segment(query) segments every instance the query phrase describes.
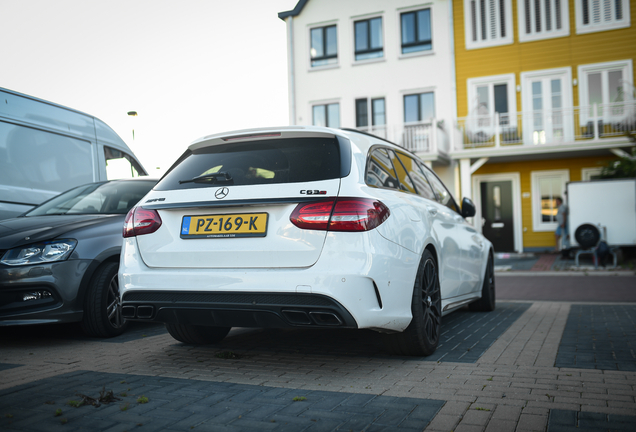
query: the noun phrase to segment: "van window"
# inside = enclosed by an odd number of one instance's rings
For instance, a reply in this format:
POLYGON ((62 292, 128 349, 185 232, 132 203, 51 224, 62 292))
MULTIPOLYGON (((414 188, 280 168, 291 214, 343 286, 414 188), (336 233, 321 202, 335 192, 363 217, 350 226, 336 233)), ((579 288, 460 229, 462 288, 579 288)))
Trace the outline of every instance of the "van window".
POLYGON ((0 122, 0 184, 40 190, 63 192, 71 187, 91 182, 93 181, 93 165, 90 142, 27 127, 0 122))
POLYGON ((110 180, 134 178, 146 175, 145 173, 136 160, 129 155, 119 150, 104 145, 104 151, 105 155, 107 179, 110 180))

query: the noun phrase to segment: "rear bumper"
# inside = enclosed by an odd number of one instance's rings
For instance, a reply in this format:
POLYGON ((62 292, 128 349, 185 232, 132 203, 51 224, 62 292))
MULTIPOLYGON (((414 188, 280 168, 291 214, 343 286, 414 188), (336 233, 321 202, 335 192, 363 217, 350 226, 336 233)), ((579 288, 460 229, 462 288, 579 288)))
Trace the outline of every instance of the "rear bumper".
POLYGON ((403 331, 411 321, 411 304, 415 275, 420 258, 412 252, 385 239, 374 230, 364 233, 328 233, 320 259, 313 266, 305 268, 268 268, 222 269, 172 268, 149 268, 141 259, 136 238, 126 238, 121 256, 119 279, 125 316, 129 319, 206 325, 256 327, 327 327, 366 328, 381 331, 403 331))
POLYGON ((210 292, 174 291, 158 292, 154 291, 134 291, 123 294, 123 313, 125 318, 143 321, 150 320, 171 323, 198 325, 210 325, 224 327, 249 327, 272 328, 297 327, 328 327, 357 328, 357 324, 349 312, 337 302, 324 295, 306 294, 290 294, 255 292, 210 292))

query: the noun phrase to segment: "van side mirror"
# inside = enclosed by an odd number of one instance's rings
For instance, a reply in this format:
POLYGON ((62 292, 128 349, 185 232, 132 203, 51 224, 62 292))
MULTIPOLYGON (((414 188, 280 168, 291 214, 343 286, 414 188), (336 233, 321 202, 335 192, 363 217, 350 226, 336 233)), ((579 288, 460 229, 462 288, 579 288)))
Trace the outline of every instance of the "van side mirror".
POLYGON ((462 205, 461 212, 462 217, 466 218, 475 216, 476 213, 476 209, 474 203, 469 198, 465 197, 462 201, 462 205))

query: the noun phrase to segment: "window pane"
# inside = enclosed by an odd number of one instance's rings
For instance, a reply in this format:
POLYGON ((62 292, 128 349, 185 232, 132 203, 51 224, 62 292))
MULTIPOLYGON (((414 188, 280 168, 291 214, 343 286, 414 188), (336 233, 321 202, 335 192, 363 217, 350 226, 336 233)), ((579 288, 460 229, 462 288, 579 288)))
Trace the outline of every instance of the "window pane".
POLYGON ((372 100, 373 120, 373 125, 386 125, 385 106, 385 102, 384 98, 381 98, 372 100))
POLYGON ((312 58, 324 56, 323 41, 323 37, 322 28, 311 29, 311 56, 312 58))
POLYGON ((427 199, 436 200, 435 195, 431 186, 425 177, 416 161, 412 158, 402 153, 398 153, 398 156, 408 172, 411 179, 415 184, 416 192, 427 199))
POLYGON ((556 222, 557 209, 556 198, 562 198, 562 181, 561 177, 544 177, 539 179, 539 185, 541 193, 541 218, 542 222, 556 222))
POLYGON ((411 122, 416 122, 420 120, 419 115, 419 95, 408 95, 404 97, 404 120, 406 123, 411 122))
POLYGON ((383 44, 382 37, 382 18, 377 18, 370 21, 371 29, 371 48, 382 48, 383 44))
POLYGON ((622 71, 611 71, 608 73, 609 89, 609 93, 610 97, 609 102, 620 102, 624 101, 622 81, 622 71))
POLYGON ((413 182, 393 151, 389 151, 390 157, 398 177, 400 183, 399 188, 404 191, 412 193, 416 193, 415 186, 414 188, 413 182))
POLYGON ((336 26, 331 26, 326 28, 326 36, 327 40, 326 47, 326 55, 337 55, 337 37, 336 26))
POLYGON ((387 187, 397 189, 398 184, 392 164, 385 150, 383 149, 376 149, 371 152, 367 166, 366 183, 371 186, 387 187))
POLYGON ((313 125, 318 126, 326 126, 325 106, 323 105, 315 105, 317 106, 313 106, 313 125))
POLYGON ((339 104, 335 103, 337 104, 329 104, 327 107, 327 126, 330 127, 334 128, 338 128, 340 127, 339 118, 339 104))
POLYGON ((363 51, 369 49, 368 42, 368 21, 361 21, 355 23, 355 47, 356 51, 363 51))
POLYGON ((406 44, 415 42, 415 18, 414 13, 409 13, 407 14, 402 14, 402 44, 406 44))
POLYGON ((420 112, 421 115, 420 120, 428 121, 428 120, 435 117, 434 93, 430 92, 428 93, 424 93, 420 95, 420 105, 421 103, 420 112))
POLYGON ((588 75, 588 105, 598 104, 602 104, 602 86, 601 73, 593 73, 588 75))
POLYGON ((507 114, 508 112, 507 88, 507 84, 500 84, 494 86, 495 112, 502 114, 507 114))
POLYGON ((417 12, 418 24, 418 41, 431 41, 430 15, 430 10, 428 9, 417 12))
POLYGON ((364 127, 368 126, 368 118, 367 99, 356 99, 356 127, 364 127))
POLYGON ((439 202, 444 205, 459 213, 459 209, 457 208, 453 199, 451 195, 441 181, 425 166, 421 166, 421 168, 426 174, 428 180, 436 194, 439 202))
POLYGON ((480 114, 487 114, 489 111, 489 103, 488 86, 481 86, 477 88, 477 107, 480 114))

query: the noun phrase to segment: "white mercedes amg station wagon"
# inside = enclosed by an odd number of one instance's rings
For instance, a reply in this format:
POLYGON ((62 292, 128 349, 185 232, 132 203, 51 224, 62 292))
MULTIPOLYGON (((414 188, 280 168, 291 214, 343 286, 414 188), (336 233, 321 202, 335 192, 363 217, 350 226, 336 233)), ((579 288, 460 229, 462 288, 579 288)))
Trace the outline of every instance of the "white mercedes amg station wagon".
POLYGON ((469 199, 464 199, 461 210, 437 176, 415 155, 381 138, 351 130, 295 126, 237 131, 208 136, 194 142, 153 189, 126 217, 119 278, 123 315, 126 319, 163 322, 172 336, 183 343, 200 344, 219 342, 234 327, 279 328, 345 328, 370 329, 384 334, 392 353, 424 356, 432 354, 438 345, 443 315, 465 305, 482 312, 495 309, 495 288, 493 270, 493 246, 464 219, 475 215, 475 207, 469 199))

